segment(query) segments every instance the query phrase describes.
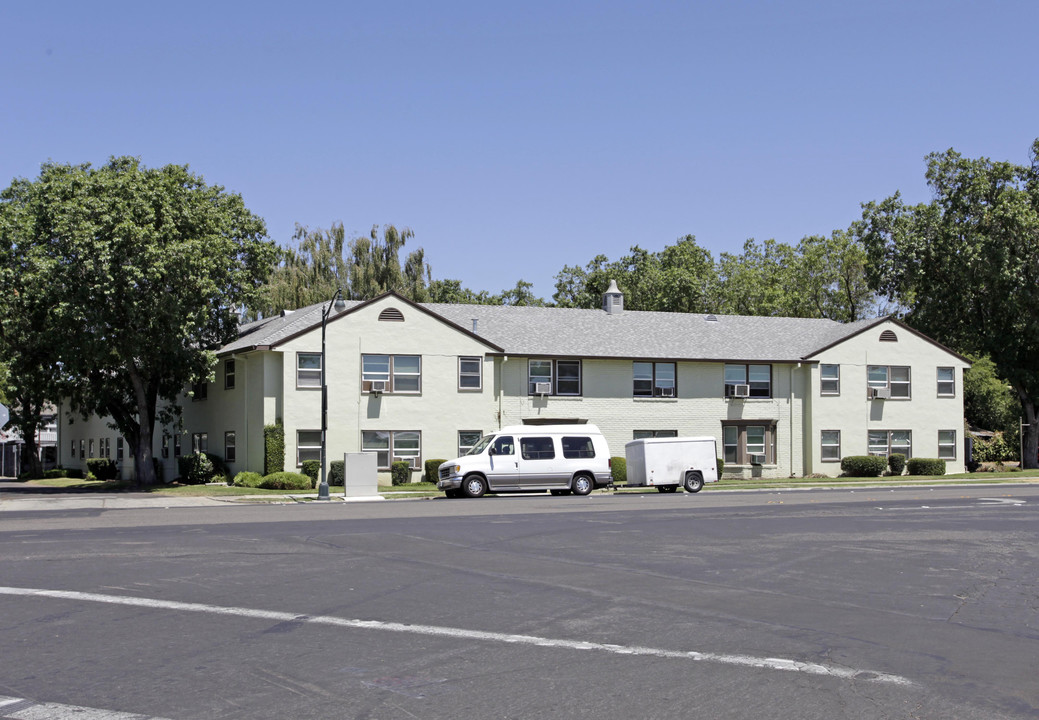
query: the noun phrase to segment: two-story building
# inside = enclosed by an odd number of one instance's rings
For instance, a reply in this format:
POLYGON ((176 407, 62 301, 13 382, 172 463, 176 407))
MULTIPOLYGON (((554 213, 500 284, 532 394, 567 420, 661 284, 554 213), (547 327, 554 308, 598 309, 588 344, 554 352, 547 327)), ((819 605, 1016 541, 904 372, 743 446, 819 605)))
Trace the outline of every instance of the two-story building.
MULTIPOLYGON (((198 449, 221 455, 233 472, 263 469, 263 427, 280 420, 285 430, 286 470, 320 457, 323 315, 327 394, 327 452, 329 461, 357 451, 376 453, 383 473, 394 459, 408 459, 418 471, 426 458, 452 458, 467 451, 481 435, 506 425, 534 422, 593 422, 602 429, 614 455, 623 455, 625 442, 646 436, 715 436, 727 476, 785 477, 818 474, 837 476, 842 456, 892 453, 945 459, 949 473, 964 471, 962 372, 969 364, 964 358, 897 321, 885 318, 844 324, 828 320, 625 311, 622 295, 613 284, 597 310, 502 306, 418 304, 391 293, 368 301, 347 302, 341 309, 323 303, 243 325, 237 340, 220 349, 216 378, 183 397, 182 428, 156 428, 156 452, 167 480, 177 476, 176 457, 198 449)), ((87 456, 124 446, 102 418, 61 424, 61 463, 67 467, 85 466, 87 456)), ((125 477, 132 472, 132 457, 122 457, 125 477)))

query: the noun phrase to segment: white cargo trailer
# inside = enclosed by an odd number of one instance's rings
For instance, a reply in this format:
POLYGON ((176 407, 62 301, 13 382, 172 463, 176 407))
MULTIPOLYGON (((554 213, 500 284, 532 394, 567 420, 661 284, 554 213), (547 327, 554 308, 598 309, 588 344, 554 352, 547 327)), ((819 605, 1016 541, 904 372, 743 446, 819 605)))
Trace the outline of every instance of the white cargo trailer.
POLYGON ((681 486, 691 493, 699 492, 705 483, 713 483, 718 481, 716 442, 714 437, 662 437, 633 440, 625 445, 627 479, 625 487, 655 487, 661 492, 674 492, 681 486))

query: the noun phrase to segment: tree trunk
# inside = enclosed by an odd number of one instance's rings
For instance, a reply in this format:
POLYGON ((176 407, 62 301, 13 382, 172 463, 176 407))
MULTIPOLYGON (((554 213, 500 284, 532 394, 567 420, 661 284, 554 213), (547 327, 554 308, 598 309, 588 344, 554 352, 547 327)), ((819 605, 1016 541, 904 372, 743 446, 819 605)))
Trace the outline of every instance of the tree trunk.
POLYGON ((36 440, 36 433, 39 426, 35 423, 26 423, 19 428, 23 438, 24 448, 22 456, 22 462, 30 478, 42 478, 43 474, 42 465, 36 440))
POLYGON ((1022 405, 1025 427, 1022 428, 1023 446, 1024 455, 1021 459, 1021 467, 1027 469, 1039 468, 1039 422, 1037 422, 1037 410, 1035 402, 1029 398, 1022 398, 1022 405))

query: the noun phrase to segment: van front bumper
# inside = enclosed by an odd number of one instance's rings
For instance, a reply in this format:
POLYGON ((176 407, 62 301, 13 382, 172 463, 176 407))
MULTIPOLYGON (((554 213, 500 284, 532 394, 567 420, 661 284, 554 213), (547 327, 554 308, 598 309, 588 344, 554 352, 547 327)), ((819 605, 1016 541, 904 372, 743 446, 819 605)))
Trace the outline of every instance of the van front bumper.
POLYGON ((460 489, 462 482, 461 476, 450 476, 448 477, 439 479, 437 483, 436 487, 441 490, 460 489))

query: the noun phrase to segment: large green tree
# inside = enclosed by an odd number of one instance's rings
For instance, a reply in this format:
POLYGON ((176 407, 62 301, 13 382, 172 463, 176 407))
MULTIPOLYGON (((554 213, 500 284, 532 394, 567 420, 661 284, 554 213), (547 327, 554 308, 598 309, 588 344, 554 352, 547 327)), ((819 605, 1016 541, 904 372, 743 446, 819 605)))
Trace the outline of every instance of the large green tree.
POLYGON ((898 193, 883 202, 865 204, 860 234, 870 258, 869 279, 872 286, 903 308, 907 323, 960 352, 989 356, 1016 393, 1026 423, 1023 467, 1035 468, 1039 463, 1039 294, 1039 139, 1032 146, 1031 165, 1024 166, 982 158, 968 159, 953 150, 929 155, 926 177, 933 194, 932 202, 907 206, 898 193))
POLYGON ((151 443, 161 400, 174 408, 185 385, 209 378, 215 359, 212 350, 237 337, 238 309, 254 303, 274 263, 277 248, 266 238, 264 221, 247 210, 240 196, 206 183, 185 166, 170 165, 149 169, 133 158, 121 156, 100 167, 46 163, 36 180, 17 179, 0 195, 0 252, 5 266, 15 263, 25 276, 16 282, 5 272, 0 294, 10 292, 7 282, 32 293, 51 308, 49 336, 65 387, 60 388, 75 410, 109 417, 133 452, 137 482, 148 484, 155 482, 151 443))

